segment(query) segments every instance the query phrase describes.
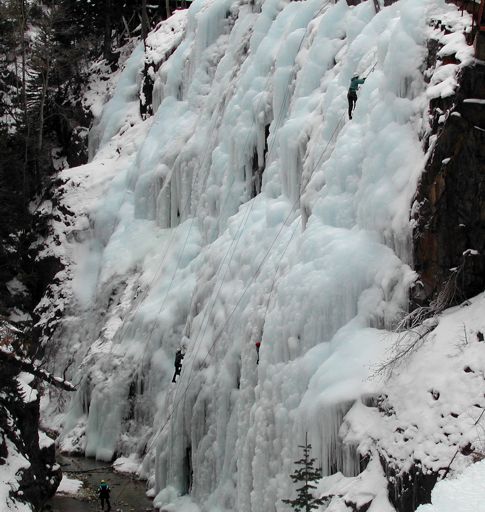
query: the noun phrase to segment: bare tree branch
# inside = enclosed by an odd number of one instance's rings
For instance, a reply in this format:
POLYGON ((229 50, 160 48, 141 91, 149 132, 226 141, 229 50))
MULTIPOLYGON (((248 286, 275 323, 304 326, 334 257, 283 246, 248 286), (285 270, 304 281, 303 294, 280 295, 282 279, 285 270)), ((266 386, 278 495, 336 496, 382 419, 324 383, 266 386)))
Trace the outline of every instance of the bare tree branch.
POLYGON ((57 377, 33 364, 30 360, 21 358, 14 353, 8 351, 3 348, 0 348, 0 362, 9 364, 22 371, 25 371, 56 387, 69 391, 76 391, 76 387, 70 382, 57 377))

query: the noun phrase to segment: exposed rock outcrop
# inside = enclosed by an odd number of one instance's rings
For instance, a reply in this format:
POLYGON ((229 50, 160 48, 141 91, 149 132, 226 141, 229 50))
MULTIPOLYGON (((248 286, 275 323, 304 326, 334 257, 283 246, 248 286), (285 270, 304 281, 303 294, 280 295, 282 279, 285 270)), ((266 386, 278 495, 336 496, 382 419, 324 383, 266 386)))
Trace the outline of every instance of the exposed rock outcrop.
POLYGON ((402 512, 414 512, 419 505, 430 502, 432 489, 438 480, 438 474, 431 472, 423 472, 423 468, 419 461, 415 462, 409 471, 402 475, 397 474, 396 470, 387 464, 382 457, 381 461, 385 470, 388 487, 389 499, 397 511, 402 512))
POLYGON ((431 107, 434 111, 436 139, 432 154, 421 179, 416 196, 418 206, 414 213, 414 265, 420 276, 422 288, 416 291, 414 298, 418 304, 426 303, 435 297, 453 272, 456 276, 455 296, 450 298, 452 304, 471 297, 482 291, 485 286, 485 65, 477 63, 473 66, 464 68, 461 76, 459 89, 453 98, 433 100, 431 107))

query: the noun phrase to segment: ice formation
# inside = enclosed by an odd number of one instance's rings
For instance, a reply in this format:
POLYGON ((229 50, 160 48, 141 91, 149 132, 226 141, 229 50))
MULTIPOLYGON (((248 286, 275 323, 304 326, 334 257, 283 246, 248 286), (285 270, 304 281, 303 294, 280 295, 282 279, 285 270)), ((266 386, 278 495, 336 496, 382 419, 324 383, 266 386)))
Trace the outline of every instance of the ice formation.
MULTIPOLYGON (((421 139, 427 130, 428 97, 450 93, 458 64, 427 81, 424 72, 428 38, 448 37, 430 26, 432 16, 449 22, 462 64, 471 58, 460 32, 469 20, 442 0, 401 0, 375 14, 373 1, 348 8, 346 1, 310 0, 304 2, 195 0, 188 11, 180 11, 149 35, 146 54, 141 44, 134 49, 91 133, 91 161, 87 165, 61 172, 63 203, 74 215, 70 226, 55 225, 58 248, 66 265, 56 305, 41 304, 45 323, 54 308, 63 309, 63 318, 46 348, 60 373, 65 369, 80 388, 70 404, 60 407, 61 445, 107 461, 121 455, 138 461, 139 473, 148 478, 156 503, 168 510, 197 510, 255 512, 286 509, 280 499, 288 497, 291 467, 306 431, 325 473, 355 477, 360 471, 355 441, 343 444, 338 431, 354 400, 378 390, 382 383, 368 378, 374 364, 382 359, 393 338, 389 331, 406 310, 408 290, 416 278, 411 266, 409 209, 425 159, 421 139), (139 113, 141 73, 146 65, 153 83, 153 117, 141 120, 139 113), (365 78, 352 122, 347 119, 347 87, 354 72, 365 78), (182 340, 188 349, 177 385, 171 384, 174 355, 182 340), (255 342, 262 342, 257 366, 255 342)), ((380 497, 373 510, 387 511, 387 497, 380 497)))

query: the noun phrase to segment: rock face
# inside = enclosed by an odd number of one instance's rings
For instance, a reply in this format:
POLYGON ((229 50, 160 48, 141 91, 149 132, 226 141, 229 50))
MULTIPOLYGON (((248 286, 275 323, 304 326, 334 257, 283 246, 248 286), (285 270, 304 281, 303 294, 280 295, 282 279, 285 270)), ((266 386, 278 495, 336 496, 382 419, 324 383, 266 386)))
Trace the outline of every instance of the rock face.
MULTIPOLYGON (((433 302, 439 307, 457 304, 482 292, 485 286, 485 66, 479 63, 463 68, 459 80, 459 87, 453 96, 430 101, 432 135, 429 140, 429 158, 417 188, 412 216, 414 221, 413 240, 414 269, 419 273, 420 282, 411 295, 413 306, 426 306, 433 302)), ((413 512, 419 504, 431 502, 431 490, 439 478, 437 472, 425 468, 421 461, 416 459, 408 471, 398 474, 389 459, 381 454, 381 463, 386 475, 390 500, 398 512, 413 512)), ((434 62, 438 49, 431 45, 429 59, 434 62)), ((434 400, 440 399, 438 393, 434 400)))
POLYGON ((454 97, 436 100, 431 104, 434 114, 436 134, 432 154, 419 185, 416 200, 419 206, 415 211, 414 248, 414 267, 419 273, 423 287, 413 296, 417 303, 422 304, 434 299, 440 291, 444 282, 453 278, 454 297, 449 297, 451 303, 455 303, 475 295, 485 288, 485 66, 478 63, 474 66, 465 68, 461 77, 459 89, 454 97))
POLYGON ((386 473, 386 477, 388 481, 388 491, 390 501, 397 511, 402 512, 414 512, 419 505, 431 502, 431 496, 432 490, 438 479, 438 474, 432 472, 424 473, 421 464, 413 464, 410 470, 402 475, 397 475, 382 458, 382 462, 386 473))

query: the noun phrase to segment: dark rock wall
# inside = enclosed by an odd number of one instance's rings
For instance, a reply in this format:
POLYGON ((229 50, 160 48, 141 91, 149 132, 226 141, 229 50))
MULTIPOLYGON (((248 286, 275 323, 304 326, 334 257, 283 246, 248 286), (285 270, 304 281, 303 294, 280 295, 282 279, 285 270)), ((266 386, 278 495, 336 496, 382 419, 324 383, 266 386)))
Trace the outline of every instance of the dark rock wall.
POLYGON ((416 198, 417 206, 414 210, 414 264, 421 281, 421 287, 416 288, 413 299, 419 305, 427 304, 437 296, 445 282, 455 273, 456 280, 455 293, 451 303, 456 303, 473 296, 485 289, 485 66, 479 63, 463 69, 458 90, 453 98, 435 100, 430 104, 436 132, 436 142, 418 187, 416 198))
POLYGON ((398 512, 414 512, 419 505, 431 502, 431 496, 432 490, 438 479, 438 474, 430 472, 424 472, 421 464, 416 460, 409 471, 403 474, 399 474, 393 466, 381 455, 381 460, 388 482, 388 486, 389 500, 398 512))

